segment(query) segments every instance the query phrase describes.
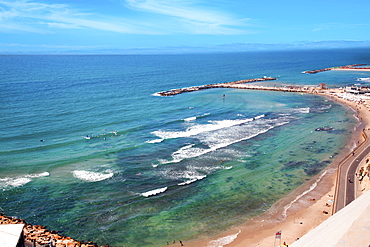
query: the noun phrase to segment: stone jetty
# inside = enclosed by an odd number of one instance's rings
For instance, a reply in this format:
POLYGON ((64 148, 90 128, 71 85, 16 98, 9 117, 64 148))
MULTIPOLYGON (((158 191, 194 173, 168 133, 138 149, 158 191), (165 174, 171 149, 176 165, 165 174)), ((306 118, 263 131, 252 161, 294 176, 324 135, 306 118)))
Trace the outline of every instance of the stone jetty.
POLYGON ((313 70, 304 71, 303 73, 311 74, 315 74, 321 72, 333 70, 338 70, 355 69, 370 69, 370 68, 359 68, 356 66, 363 66, 367 64, 352 64, 354 65, 349 65, 334 67, 321 69, 313 70))
POLYGON ((233 84, 235 85, 230 85, 226 88, 234 88, 238 89, 255 90, 272 91, 285 92, 306 93, 316 93, 320 92, 322 88, 318 87, 297 86, 263 86, 253 85, 233 84))
MULTIPOLYGON (((13 224, 22 224, 24 225, 23 229, 23 233, 20 240, 21 246, 32 247, 47 247, 51 246, 56 247, 98 247, 97 243, 88 242, 84 242, 78 241, 69 237, 61 235, 55 231, 51 231, 40 225, 36 225, 28 224, 25 220, 11 217, 5 215, 0 212, 0 225, 13 224)), ((107 244, 103 247, 109 247, 107 244)))
POLYGON ((217 88, 230 88, 236 85, 242 85, 248 83, 265 81, 276 80, 276 78, 270 77, 263 77, 261 78, 247 79, 229 82, 223 83, 209 84, 201 86, 196 86, 185 88, 178 89, 174 89, 167 91, 160 92, 156 93, 156 95, 161 96, 172 96, 183 93, 187 92, 191 92, 208 89, 217 88))

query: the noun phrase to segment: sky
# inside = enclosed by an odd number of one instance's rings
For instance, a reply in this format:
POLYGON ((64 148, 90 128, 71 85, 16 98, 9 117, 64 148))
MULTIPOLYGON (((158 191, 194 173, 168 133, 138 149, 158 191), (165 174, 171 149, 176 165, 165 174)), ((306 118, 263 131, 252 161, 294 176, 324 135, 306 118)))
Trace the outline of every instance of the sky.
POLYGON ((25 52, 43 52, 94 51, 176 49, 192 47, 224 47, 241 46, 241 44, 287 45, 306 44, 325 44, 329 46, 344 41, 353 45, 362 44, 370 45, 370 0, 307 0, 303 1, 299 0, 0 0, 0 53, 25 52))

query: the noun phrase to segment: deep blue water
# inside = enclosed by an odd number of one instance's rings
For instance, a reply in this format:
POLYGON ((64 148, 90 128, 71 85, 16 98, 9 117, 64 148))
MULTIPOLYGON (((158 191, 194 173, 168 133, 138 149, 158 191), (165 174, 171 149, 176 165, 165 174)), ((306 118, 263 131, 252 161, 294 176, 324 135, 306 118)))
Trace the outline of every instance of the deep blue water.
POLYGON ((177 55, 97 56, 0 56, 0 83, 1 87, 0 106, 0 207, 6 214, 23 218, 34 224, 41 224, 74 238, 118 246, 161 246, 173 239, 193 239, 202 235, 213 235, 265 211, 276 201, 324 169, 340 151, 348 140, 356 121, 348 109, 320 97, 302 94, 226 89, 214 89, 178 95, 174 97, 157 97, 152 94, 169 89, 267 76, 279 77, 270 84, 316 85, 322 83, 337 87, 357 83, 357 78, 370 77, 370 72, 331 71, 312 75, 302 74, 301 71, 358 63, 370 63, 369 49, 346 49, 342 50, 326 50, 177 55), (315 127, 328 126, 335 128, 330 132, 315 132, 315 127))

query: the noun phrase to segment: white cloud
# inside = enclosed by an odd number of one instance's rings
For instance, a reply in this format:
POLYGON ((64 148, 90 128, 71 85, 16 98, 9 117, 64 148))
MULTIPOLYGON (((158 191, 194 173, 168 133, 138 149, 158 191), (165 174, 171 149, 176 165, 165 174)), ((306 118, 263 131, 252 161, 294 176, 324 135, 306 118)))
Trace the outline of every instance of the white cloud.
POLYGON ((81 27, 75 24, 68 23, 56 22, 39 22, 39 24, 46 25, 51 28, 68 29, 76 29, 81 28, 81 27))
POLYGON ((127 0, 126 2, 132 7, 141 10, 153 12, 159 14, 176 17, 188 20, 205 23, 216 23, 226 25, 231 25, 235 24, 235 20, 229 18, 222 13, 218 13, 214 11, 193 7, 192 7, 188 1, 174 1, 152 0, 147 0, 143 1, 139 0, 127 0))
POLYGON ((122 9, 122 15, 116 17, 81 10, 74 8, 70 5, 64 4, 44 3, 28 0, 0 0, 0 32, 22 32, 45 33, 51 33, 55 32, 59 29, 76 29, 99 30, 129 34, 199 34, 243 34, 248 33, 242 29, 246 24, 247 19, 238 19, 227 13, 220 11, 208 6, 200 5, 192 0, 173 0, 168 2, 164 0, 126 0, 125 6, 132 11, 130 17, 124 16, 124 7, 119 5, 122 9))
POLYGON ((54 48, 60 49, 75 50, 94 49, 98 49, 107 48, 106 46, 102 45, 51 45, 43 44, 33 45, 29 44, 9 43, 0 43, 0 47, 16 47, 33 48, 37 48, 56 49, 54 48))
MULTIPOLYGON (((122 33, 139 33, 144 32, 134 25, 130 25, 123 20, 115 20, 109 17, 103 16, 96 13, 89 13, 76 10, 65 4, 47 4, 20 0, 18 1, 8 1, 0 0, 0 31, 20 31, 25 32, 48 33, 56 30, 54 29, 94 29, 122 33)), ((153 33, 149 29, 147 33, 153 33)))
POLYGON ((241 19, 235 18, 228 13, 199 5, 199 1, 179 0, 168 1, 166 0, 126 0, 126 6, 135 10, 149 12, 156 14, 173 18, 173 21, 177 21, 179 25, 183 25, 187 29, 182 31, 190 31, 191 33, 206 34, 239 34, 246 33, 243 29, 239 28, 246 25, 247 18, 241 19))

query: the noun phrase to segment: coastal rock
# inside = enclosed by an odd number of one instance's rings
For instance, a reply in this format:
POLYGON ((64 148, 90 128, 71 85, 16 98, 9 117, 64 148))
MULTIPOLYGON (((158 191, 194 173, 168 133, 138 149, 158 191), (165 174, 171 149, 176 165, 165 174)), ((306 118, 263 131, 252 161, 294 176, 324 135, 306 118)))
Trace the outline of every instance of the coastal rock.
POLYGON ((247 79, 241 80, 223 83, 211 84, 209 84, 201 86, 187 87, 189 88, 173 89, 168 91, 158 92, 157 95, 162 96, 171 96, 187 92, 199 91, 200 90, 215 88, 229 88, 233 85, 245 84, 248 83, 266 81, 272 80, 276 80, 276 78, 270 77, 261 77, 263 78, 247 79))
MULTIPOLYGON (((1 213, 0 214, 0 224, 23 224, 25 225, 23 229, 24 243, 28 246, 37 246, 35 247, 44 246, 50 246, 51 243, 52 246, 59 247, 71 246, 78 247, 100 247, 96 243, 90 242, 85 243, 71 238, 66 236, 61 235, 55 231, 50 231, 41 225, 36 225, 28 224, 25 220, 7 216, 1 213)), ((104 247, 109 247, 108 245, 104 245, 104 247)))

